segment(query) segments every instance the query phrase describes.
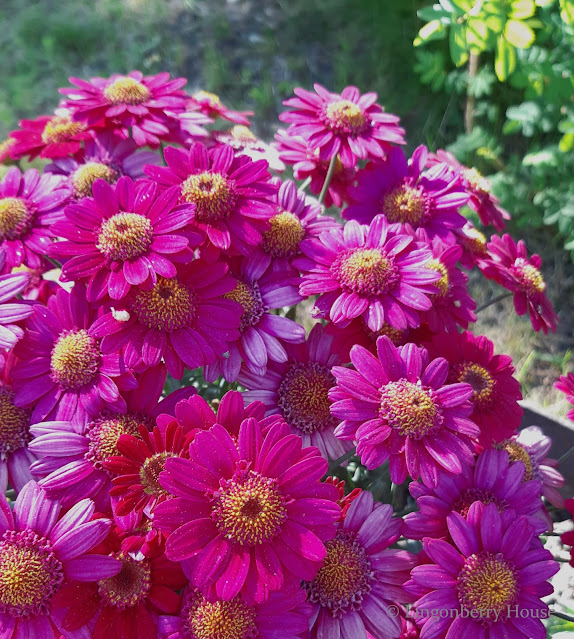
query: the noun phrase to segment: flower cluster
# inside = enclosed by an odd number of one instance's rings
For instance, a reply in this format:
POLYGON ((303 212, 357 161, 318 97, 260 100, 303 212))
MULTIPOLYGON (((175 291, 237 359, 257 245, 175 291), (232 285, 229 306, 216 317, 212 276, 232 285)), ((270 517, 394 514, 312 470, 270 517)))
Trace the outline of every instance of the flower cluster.
MULTIPOLYGON (((22 121, 2 150, 2 160, 49 160, 42 170, 9 167, 0 183, 0 637, 7 639, 389 639, 461 637, 528 639, 541 636, 544 603, 556 565, 537 537, 552 527, 545 501, 561 508, 563 479, 549 453, 551 442, 536 426, 519 432, 522 396, 510 357, 495 353, 492 342, 469 331, 477 309, 464 270, 474 268, 512 292, 517 314, 529 313, 535 330, 555 330, 557 317, 547 297, 539 260, 508 235, 488 239, 465 215, 467 205, 498 232, 507 217, 482 177, 447 154, 418 147, 409 159, 399 118, 384 111, 375 94, 348 87, 337 95, 316 84, 314 93, 297 88, 280 120, 288 126, 268 145, 250 131, 249 113, 230 110, 212 93, 186 94, 184 79, 133 72, 108 78, 72 79, 55 114, 22 121), (471 618, 442 617, 434 626, 416 612, 436 608, 472 612, 471 618), (537 610, 538 619, 511 616, 513 607, 537 610), (405 538, 423 541, 418 556, 407 550, 405 538), (474 621, 479 610, 490 610, 490 617, 474 621), (281 175, 292 165, 294 180, 281 175)), ((556 385, 572 399, 574 384, 567 376, 556 385)))

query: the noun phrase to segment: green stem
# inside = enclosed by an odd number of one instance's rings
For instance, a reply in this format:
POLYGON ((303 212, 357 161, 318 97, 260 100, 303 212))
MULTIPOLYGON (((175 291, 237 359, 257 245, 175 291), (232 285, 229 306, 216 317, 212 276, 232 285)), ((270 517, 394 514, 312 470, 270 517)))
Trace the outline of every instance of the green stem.
POLYGON ((574 446, 572 446, 569 450, 560 457, 558 461, 559 465, 563 463, 574 451, 574 446))
POLYGON ((318 198, 319 203, 323 203, 326 194, 330 183, 334 173, 337 157, 336 153, 331 159, 322 189, 318 198))
POLYGON ((564 620, 574 623, 574 616, 568 615, 564 613, 555 611, 550 611, 552 615, 564 620))
POLYGON ((328 468, 327 475, 331 475, 336 468, 356 454, 356 449, 354 446, 352 449, 337 459, 331 462, 328 468))
POLYGON ((299 190, 303 191, 307 189, 307 188, 311 182, 311 176, 310 176, 305 179, 305 181, 299 186, 299 190))
POLYGON ((510 292, 505 292, 493 298, 489 301, 480 306, 476 309, 475 314, 480 312, 484 310, 490 306, 506 298, 511 296, 513 294, 510 292))

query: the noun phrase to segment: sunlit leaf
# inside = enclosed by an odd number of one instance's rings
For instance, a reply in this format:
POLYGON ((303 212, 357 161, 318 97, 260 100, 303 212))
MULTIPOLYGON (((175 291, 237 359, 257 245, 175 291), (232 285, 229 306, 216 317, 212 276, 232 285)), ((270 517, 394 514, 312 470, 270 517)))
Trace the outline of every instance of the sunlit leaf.
POLYGON ((414 46, 419 46, 425 42, 442 39, 446 36, 446 28, 442 22, 438 20, 433 20, 425 25, 421 28, 418 35, 413 42, 414 46))
POLYGON ((534 15, 536 8, 534 0, 513 0, 510 15, 513 18, 518 20, 528 18, 534 15))
POLYGON ((500 35, 497 42, 497 45, 495 61, 495 71, 498 78, 503 83, 514 70, 516 66, 516 52, 513 46, 509 44, 502 34, 500 35))
POLYGON ((529 26, 523 22, 516 20, 508 20, 505 26, 504 35, 506 40, 512 45, 518 48, 525 49, 529 48, 535 40, 535 34, 529 26))
POLYGON ((451 58, 456 67, 461 66, 468 60, 468 49, 466 39, 466 30, 464 26, 458 23, 451 26, 449 34, 449 45, 451 58))
POLYGON ((489 31, 485 22, 479 18, 472 18, 467 21, 466 39, 468 44, 472 51, 477 52, 485 51, 487 47, 487 42, 489 31))

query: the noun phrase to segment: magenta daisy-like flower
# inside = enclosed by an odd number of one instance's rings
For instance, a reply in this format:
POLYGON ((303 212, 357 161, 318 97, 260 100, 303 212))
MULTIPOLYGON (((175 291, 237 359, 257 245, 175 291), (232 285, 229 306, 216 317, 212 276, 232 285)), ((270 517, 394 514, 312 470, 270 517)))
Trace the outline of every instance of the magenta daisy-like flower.
POLYGON ((245 155, 254 161, 262 159, 268 162, 270 170, 281 172, 286 168, 283 162, 280 160, 278 151, 272 146, 262 141, 245 125, 237 124, 229 130, 216 130, 212 132, 212 137, 217 143, 226 144, 235 149, 237 155, 245 155))
POLYGON ((401 484, 409 474, 414 479, 421 477, 424 485, 436 487, 440 467, 454 474, 462 473, 462 465, 472 463, 473 456, 470 438, 478 436, 480 428, 468 418, 473 409, 469 401, 473 390, 468 383, 447 384, 449 365, 443 357, 429 361, 427 351, 412 344, 397 348, 387 336, 377 339, 377 358, 361 346, 351 348, 351 360, 356 370, 334 366, 332 370, 338 385, 329 392, 333 403, 331 413, 342 420, 335 432, 336 436, 346 440, 357 440, 357 452, 368 469, 376 468, 389 459, 391 481, 401 484))
POLYGON ((297 290, 298 275, 285 270, 265 270, 268 262, 262 255, 256 255, 255 259, 239 258, 231 260, 231 269, 236 278, 237 283, 233 290, 225 294, 225 298, 240 304, 242 309, 239 340, 229 344, 229 355, 206 367, 204 374, 206 380, 212 382, 221 375, 228 381, 236 381, 242 361, 251 372, 257 375, 264 375, 269 362, 283 362, 287 360, 287 353, 283 342, 294 344, 303 342, 305 338, 305 329, 291 319, 275 314, 271 310, 295 305, 302 299, 297 290))
MULTIPOLYGON (((574 373, 569 373, 566 375, 561 377, 554 383, 554 387, 558 390, 565 394, 567 400, 570 404, 574 405, 574 373)), ((574 420, 574 408, 567 413, 567 417, 572 420, 574 420)))
POLYGON ((512 521, 518 516, 525 516, 536 534, 541 534, 548 527, 541 500, 542 490, 541 482, 535 479, 523 480, 526 474, 526 470, 523 465, 511 463, 510 455, 505 450, 486 449, 479 455, 475 466, 464 466, 460 475, 453 476, 441 471, 436 488, 429 488, 418 482, 412 482, 409 487, 411 494, 417 501, 419 511, 407 515, 402 533, 406 538, 419 539, 426 537, 450 539, 447 523, 447 516, 452 512, 457 512, 466 517, 471 506, 475 502, 486 504, 494 503, 507 520, 512 521))
MULTIPOLYGON (((289 165, 293 165, 293 173, 296 180, 303 181, 310 179, 308 190, 315 195, 320 194, 328 172, 329 161, 320 161, 318 150, 312 151, 304 138, 294 135, 289 131, 279 130, 275 135, 275 141, 274 145, 278 150, 280 159, 289 165)), ((327 208, 334 206, 341 207, 343 203, 348 201, 348 190, 354 183, 356 172, 355 167, 344 167, 339 158, 337 158, 331 180, 324 198, 324 203, 327 208)))
POLYGON ((80 150, 83 141, 91 136, 85 124, 73 120, 71 111, 65 109, 58 109, 53 116, 44 115, 32 120, 22 120, 19 124, 21 129, 11 132, 10 137, 15 142, 11 148, 11 154, 14 159, 19 159, 27 156, 31 161, 37 157, 46 158, 61 158, 75 153, 80 150))
POLYGON ((546 295, 546 285, 540 270, 542 264, 540 256, 534 254, 529 257, 525 243, 520 239, 517 244, 508 233, 501 237, 493 236, 488 244, 488 250, 492 259, 480 267, 483 273, 513 293, 513 297, 515 310, 518 315, 525 315, 528 311, 534 331, 543 331, 545 335, 550 331, 555 331, 558 318, 550 301, 546 295))
POLYGON ((133 71, 126 75, 114 75, 109 78, 93 78, 89 81, 77 78, 68 78, 75 87, 60 89, 60 93, 69 96, 63 105, 73 110, 75 120, 84 121, 89 125, 101 122, 106 128, 131 127, 133 138, 138 145, 157 147, 162 139, 169 134, 169 127, 178 123, 176 114, 185 111, 186 93, 180 90, 187 82, 184 78, 170 79, 168 72, 152 76, 144 76, 140 71, 133 71))
POLYGON ((320 160, 327 161, 338 155, 343 165, 350 167, 355 166, 358 159, 377 158, 384 158, 392 144, 405 144, 404 131, 399 125, 399 117, 383 112, 382 108, 376 103, 377 93, 368 93, 361 95, 358 89, 352 86, 346 87, 341 94, 331 93, 319 84, 314 84, 315 94, 300 88, 294 90, 296 97, 283 102, 295 110, 281 113, 278 119, 290 124, 289 132, 304 137, 312 150, 318 149, 320 160))
POLYGON ((108 313, 104 314, 94 326, 95 334, 103 338, 102 347, 104 353, 113 353, 123 349, 127 364, 135 367, 143 362, 144 366, 155 366, 163 359, 170 374, 177 379, 181 379, 185 366, 191 370, 214 362, 228 350, 228 343, 238 339, 242 310, 242 305, 224 296, 236 288, 236 281, 227 274, 228 266, 221 262, 209 264, 197 258, 188 264, 178 267, 176 277, 168 279, 162 276, 158 277, 157 282, 152 289, 134 289, 108 313))
MULTIPOLYGON (((340 509, 337 503, 338 491, 334 486, 319 482, 328 467, 316 448, 301 449, 301 438, 291 434, 285 422, 276 422, 267 428, 253 417, 241 421, 236 443, 224 426, 217 423, 207 431, 198 432, 190 447, 190 459, 167 459, 165 471, 159 476, 161 485, 175 496, 155 508, 155 526, 169 533, 165 554, 173 561, 193 560, 193 564, 184 570, 197 588, 214 585, 217 596, 227 601, 233 600, 243 589, 256 603, 265 600, 269 592, 298 585, 300 579, 313 579, 326 554, 324 542, 333 537, 340 509)), ((230 415, 233 424, 242 418, 242 410, 230 415)))
POLYGON ((179 186, 181 202, 195 205, 194 224, 205 232, 211 243, 219 249, 226 250, 230 248, 248 255, 262 240, 262 232, 268 229, 267 220, 276 213, 276 206, 271 199, 278 187, 270 182, 271 177, 265 160, 253 161, 246 157, 236 157, 231 146, 222 145, 208 150, 204 145, 197 143, 189 151, 168 147, 165 151, 165 157, 168 167, 146 166, 146 174, 163 187, 179 186))
POLYGON ((483 225, 492 224, 499 233, 506 227, 504 221, 511 218, 510 214, 500 206, 499 201, 491 192, 491 186, 488 180, 482 176, 476 168, 469 168, 461 164, 452 153, 439 149, 436 154, 429 154, 427 161, 427 166, 433 166, 440 164, 449 166, 458 176, 470 197, 467 205, 477 213, 483 225))
POLYGON ((287 592, 273 592, 266 601, 259 603, 249 602, 240 595, 229 601, 219 599, 207 598, 199 589, 190 587, 184 592, 181 610, 178 616, 163 616, 159 618, 158 627, 160 639, 278 639, 300 639, 302 633, 308 630, 311 607, 305 600, 305 592, 300 588, 287 592))
POLYGON ((45 172, 66 176, 66 184, 72 195, 72 200, 78 200, 84 197, 92 197, 92 189, 96 179, 103 179, 109 184, 114 184, 124 175, 134 179, 144 177, 143 166, 149 164, 159 164, 161 160, 158 154, 151 151, 140 151, 133 139, 129 139, 111 131, 105 131, 95 134, 86 141, 84 148, 73 156, 57 159, 45 168, 45 172))
MULTIPOLYGON (((5 349, 12 349, 24 333, 23 329, 17 324, 28 317, 33 313, 33 308, 30 304, 16 300, 16 296, 22 293, 28 286, 31 278, 29 272, 22 272, 18 273, 0 275, 0 348, 5 349)), ((6 250, 0 247, 0 273, 3 270, 6 263, 6 250)))
MULTIPOLYGON (((93 503, 86 499, 75 504, 67 513, 62 515, 60 503, 47 497, 44 491, 35 482, 29 482, 20 493, 12 511, 3 494, 0 494, 0 629, 3 639, 56 639, 62 636, 61 611, 52 601, 69 580, 92 582, 112 577, 118 572, 121 566, 114 558, 90 552, 106 537, 110 527, 110 521, 106 519, 90 520, 94 510, 93 503)), ((85 628, 82 637, 87 637, 85 628)))
POLYGON ((287 423, 293 433, 301 437, 304 447, 315 446, 325 458, 337 459, 352 447, 352 443, 339 440, 334 435, 334 430, 339 421, 330 414, 329 390, 335 386, 335 379, 330 370, 335 365, 341 365, 346 362, 333 347, 333 337, 326 334, 321 324, 316 324, 310 333, 307 342, 299 345, 290 345, 286 347, 288 358, 285 362, 269 364, 267 371, 264 375, 257 375, 244 368, 238 378, 239 383, 249 390, 242 394, 247 404, 255 399, 264 403, 267 410, 266 415, 280 415, 287 423))
POLYGON ((62 178, 46 174, 40 175, 36 169, 30 169, 23 173, 18 168, 12 167, 0 182, 0 246, 6 250, 6 263, 9 268, 24 265, 32 269, 41 268, 48 249, 54 238, 50 227, 64 217, 62 210, 70 195, 69 189, 62 187, 62 178))
POLYGON ((420 311, 426 311, 432 306, 428 295, 437 291, 433 283, 442 277, 438 272, 424 267, 433 258, 429 248, 422 248, 411 236, 391 230, 384 216, 376 216, 368 228, 354 221, 348 222, 343 229, 339 228, 321 234, 320 238, 301 242, 301 249, 306 257, 294 259, 293 264, 304 273, 299 292, 304 296, 321 294, 316 303, 317 313, 344 327, 354 318, 362 317, 371 331, 381 331, 385 322, 394 328, 401 329, 418 326, 420 322, 420 311))
POLYGON ((364 169, 358 172, 358 185, 350 190, 352 202, 341 214, 346 219, 353 219, 367 225, 376 215, 383 213, 391 224, 407 224, 415 229, 423 227, 431 239, 436 236, 447 238, 452 235, 452 231, 463 226, 467 220, 457 211, 468 201, 468 196, 456 175, 446 166, 440 165, 424 171, 428 150, 422 144, 414 152, 409 163, 401 148, 392 148, 385 163, 371 163, 364 169))
POLYGON ((479 265, 484 261, 490 261, 487 245, 488 242, 486 236, 468 221, 463 227, 454 231, 454 238, 463 251, 459 261, 464 268, 471 270, 475 265, 479 265))
POLYGON ((467 286, 468 277, 456 266, 463 252, 460 246, 447 246, 440 238, 436 237, 429 243, 432 249, 433 257, 425 266, 439 273, 442 278, 433 284, 439 291, 433 295, 431 308, 422 315, 422 322, 427 324, 432 332, 446 331, 452 333, 457 332, 459 327, 468 328, 468 324, 476 321, 476 317, 473 311, 476 307, 476 301, 469 295, 467 286))
POLYGON ((0 142, 0 164, 6 164, 10 162, 12 153, 12 150, 16 143, 16 139, 10 137, 1 141, 0 142))
POLYGON ((499 513, 496 505, 477 502, 472 505, 466 518, 455 512, 448 515, 447 524, 453 542, 428 538, 423 541, 423 547, 432 563, 415 567, 411 574, 413 590, 423 589, 427 592, 414 603, 414 610, 420 610, 416 622, 423 626, 420 637, 438 639, 461 637, 488 639, 546 639, 546 630, 541 620, 549 616, 548 606, 539 598, 552 593, 553 587, 546 581, 560 569, 551 554, 534 536, 534 532, 526 517, 510 519, 499 513), (449 612, 433 617, 428 613, 435 610, 449 612))
POLYGON ((193 94, 187 103, 188 107, 192 107, 199 108, 203 114, 215 119, 219 117, 239 125, 250 126, 252 122, 245 116, 250 116, 254 113, 249 111, 240 112, 232 110, 223 105, 219 97, 215 94, 201 90, 193 94))
POLYGON ((75 285, 70 294, 61 288, 49 301, 47 307, 35 305, 33 315, 26 320, 26 333, 15 348, 14 354, 16 361, 10 373, 15 391, 14 401, 17 406, 32 408, 31 420, 34 424, 45 419, 70 420, 80 423, 107 407, 121 412, 125 410, 125 401, 120 395, 120 387, 127 390, 137 384, 126 367, 122 357, 118 353, 105 355, 100 349, 100 341, 94 333, 94 313, 87 306, 85 288, 75 285))
POLYGON ((335 538, 326 542, 327 554, 314 580, 303 582, 314 610, 311 624, 310 639, 338 637, 345 639, 398 639, 401 634, 401 621, 395 612, 397 603, 410 601, 411 597, 404 591, 402 584, 407 581, 410 570, 414 564, 414 557, 409 552, 389 548, 400 536, 402 519, 393 517, 393 506, 374 502, 371 494, 364 490, 351 504, 344 520, 339 524, 335 538))
POLYGON ((460 333, 440 333, 434 336, 428 345, 430 357, 444 357, 448 362, 450 368, 448 378, 449 383, 460 382, 470 384, 474 390, 470 400, 473 406, 473 411, 470 418, 481 428, 479 441, 484 446, 489 446, 492 441, 499 441, 512 436, 520 425, 523 411, 518 402, 522 397, 519 382, 513 377, 514 371, 511 358, 506 355, 494 355, 494 344, 484 336, 476 336, 469 332, 460 333))
POLYGON ((88 300, 95 301, 109 295, 114 301, 126 297, 132 288, 152 288, 159 278, 174 278, 177 272, 171 256, 187 249, 190 238, 195 246, 202 241, 199 233, 184 234, 183 229, 192 218, 194 209, 189 205, 178 205, 179 191, 174 187, 160 194, 156 184, 147 181, 135 185, 129 177, 122 177, 113 188, 102 179, 94 183, 94 197, 65 207, 65 220, 53 226, 54 233, 66 240, 53 244, 50 253, 53 257, 68 258, 62 268, 62 279, 86 282, 88 300))
POLYGON ((564 499, 558 490, 565 485, 565 479, 558 470, 558 461, 547 457, 553 442, 550 437, 544 435, 541 429, 536 426, 531 426, 521 430, 518 434, 509 439, 503 441, 495 445, 507 451, 510 455, 511 461, 515 462, 519 461, 523 463, 526 469, 523 481, 534 479, 542 481, 542 494, 549 502, 558 508, 564 508, 564 499))

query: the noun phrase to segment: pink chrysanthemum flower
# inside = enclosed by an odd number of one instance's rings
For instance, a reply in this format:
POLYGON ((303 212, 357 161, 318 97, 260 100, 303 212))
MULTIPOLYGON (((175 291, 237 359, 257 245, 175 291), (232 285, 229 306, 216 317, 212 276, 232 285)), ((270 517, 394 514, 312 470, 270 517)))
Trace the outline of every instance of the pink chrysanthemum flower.
POLYGON ((343 229, 339 228, 323 233, 319 238, 301 242, 301 249, 306 257, 294 259, 293 264, 305 274, 299 292, 304 296, 321 294, 316 303, 317 314, 345 327, 354 318, 363 317, 370 330, 379 332, 386 322, 397 330, 420 325, 420 311, 428 310, 432 305, 428 295, 437 291, 433 284, 442 277, 438 272, 424 267, 433 257, 429 249, 423 248, 410 236, 392 231, 383 215, 376 217, 367 228, 354 221, 348 222, 343 229))
POLYGON ((377 93, 368 93, 361 95, 356 87, 350 86, 345 88, 340 95, 329 92, 319 84, 314 84, 315 94, 300 88, 293 90, 297 97, 284 101, 285 105, 295 109, 280 114, 279 119, 291 125, 289 131, 304 138, 312 150, 319 149, 319 160, 328 161, 338 154, 343 166, 354 167, 359 159, 375 158, 380 159, 384 158, 392 144, 405 144, 404 131, 399 125, 399 117, 383 112, 382 108, 376 103, 377 93))
POLYGON ((27 156, 31 161, 37 157, 54 159, 71 155, 80 150, 83 141, 91 136, 85 124, 73 120, 71 111, 65 109, 57 109, 54 115, 41 116, 33 120, 23 120, 19 122, 20 129, 11 132, 10 138, 14 140, 14 144, 11 148, 11 155, 15 160, 27 156))
MULTIPOLYGON (((554 387, 566 395, 566 399, 570 404, 574 405, 574 373, 569 373, 565 376, 561 376, 554 384, 554 387)), ((567 417, 572 420, 574 420, 574 408, 567 413, 567 417)))
POLYGON ((518 315, 525 315, 528 311, 533 328, 536 332, 541 330, 546 334, 550 331, 555 331, 558 318, 550 301, 546 295, 546 285, 540 270, 542 262, 540 257, 534 253, 530 258, 525 244, 521 239, 517 244, 508 233, 501 237, 493 236, 488 244, 489 253, 492 259, 480 267, 488 278, 493 279, 502 286, 513 293, 513 297, 515 310, 518 315))
POLYGON ((15 392, 15 405, 32 408, 31 423, 36 423, 46 419, 66 420, 71 419, 79 423, 107 407, 121 412, 125 410, 125 402, 119 392, 120 388, 129 389, 137 384, 118 354, 104 355, 100 349, 100 341, 94 334, 94 311, 89 310, 85 296, 85 288, 75 285, 70 294, 61 288, 49 301, 47 307, 35 305, 33 315, 26 320, 27 331, 14 350, 16 361, 10 372, 15 392))
POLYGON ((6 263, 9 268, 24 265, 32 269, 41 268, 49 246, 54 238, 50 226, 64 217, 62 210, 70 195, 69 190, 62 187, 62 178, 46 174, 40 175, 36 169, 30 169, 23 173, 15 167, 9 170, 0 182, 0 246, 6 250, 6 263))
POLYGON ((459 327, 468 328, 469 323, 474 323, 477 317, 473 312, 477 304, 468 292, 468 277, 456 266, 463 252, 460 246, 447 246, 440 238, 436 237, 429 243, 432 249, 433 258, 425 266, 439 273, 441 277, 434 285, 439 291, 433 295, 431 308, 421 315, 421 321, 427 324, 432 332, 446 331, 453 333, 458 331, 459 327))
POLYGON ((283 162, 280 160, 278 151, 272 146, 264 142, 254 135, 248 126, 237 124, 229 130, 216 130, 212 132, 213 139, 218 143, 228 145, 235 149, 237 155, 244 155, 255 161, 262 159, 268 162, 270 170, 281 172, 286 168, 283 162))
POLYGON ((339 496, 338 503, 341 508, 341 514, 338 521, 343 521, 345 518, 352 502, 362 493, 362 489, 358 488, 354 488, 349 494, 345 494, 345 481, 329 475, 325 480, 326 483, 329 483, 335 486, 339 492, 339 496))
POLYGON ((291 319, 275 314, 272 310, 294 305, 302 299, 297 290, 298 277, 291 272, 279 270, 266 270, 267 259, 256 259, 238 258, 231 261, 231 270, 237 281, 235 288, 223 296, 241 305, 242 311, 238 340, 229 344, 229 355, 206 367, 203 377, 211 383, 221 375, 229 382, 237 380, 242 361, 250 372, 264 376, 269 362, 283 362, 287 360, 286 344, 295 344, 303 342, 305 338, 305 329, 291 319))
POLYGON ((219 117, 239 125, 250 126, 252 122, 245 116, 250 116, 254 113, 249 111, 242 112, 234 111, 229 109, 223 105, 219 97, 215 94, 201 90, 193 94, 188 101, 188 108, 199 108, 203 114, 215 119, 219 117))
POLYGON ((510 520, 499 513, 496 505, 477 502, 471 506, 466 519, 458 513, 448 514, 447 523, 453 542, 434 539, 425 539, 422 546, 433 563, 415 567, 411 572, 413 591, 422 588, 427 592, 414 603, 414 609, 427 612, 417 615, 417 622, 424 627, 420 637, 438 639, 465 637, 472 639, 545 639, 547 635, 541 620, 549 616, 548 606, 539 598, 552 593, 553 587, 546 581, 558 571, 559 566, 534 536, 534 532, 525 516, 510 520), (434 610, 450 612, 433 619, 427 611, 434 610))
POLYGON ((439 467, 457 475, 462 472, 462 465, 472 463, 473 457, 470 437, 477 437, 480 429, 468 418, 473 409, 469 401, 473 389, 468 383, 447 384, 448 362, 441 357, 430 361, 426 350, 410 344, 398 348, 385 335, 377 340, 378 359, 360 345, 351 349, 351 360, 356 370, 339 367, 332 368, 338 385, 329 392, 333 403, 331 412, 342 421, 335 431, 336 436, 346 440, 357 440, 357 452, 368 469, 374 469, 389 459, 391 481, 401 484, 409 474, 414 479, 421 478, 425 485, 433 487, 437 484, 439 467))
MULTIPOLYGON (((216 424, 207 431, 197 433, 190 447, 190 459, 169 459, 160 478, 161 485, 176 497, 158 505, 155 510, 155 525, 169 534, 165 552, 172 561, 193 560, 193 566, 184 570, 198 589, 214 584, 216 595, 227 601, 233 600, 243 589, 256 602, 264 601, 270 592, 298 584, 300 579, 313 579, 326 553, 324 543, 334 535, 334 523, 340 515, 335 486, 319 483, 327 468, 327 463, 314 448, 301 449, 301 438, 291 434, 285 422, 275 420, 266 428, 264 422, 249 417, 240 422, 237 443, 223 425, 216 424)), ((229 415, 234 429, 243 414, 243 409, 229 415)))
POLYGON ((0 141, 0 164, 9 164, 11 160, 12 150, 16 143, 15 139, 11 137, 7 138, 7 139, 0 141))
MULTIPOLYGON (((326 178, 329 166, 329 161, 321 161, 318 157, 318 150, 312 151, 304 138, 280 129, 275 135, 275 141, 274 146, 278 149, 280 158, 288 165, 293 165, 293 172, 295 180, 304 181, 310 178, 309 191, 316 195, 320 194, 326 178)), ((333 174, 324 199, 324 203, 327 208, 332 206, 341 207, 343 203, 348 201, 348 192, 355 179, 356 171, 354 167, 344 167, 339 158, 337 158, 333 174)))
POLYGON ((197 143, 188 151, 171 147, 165 148, 165 157, 168 167, 146 166, 145 173, 164 188, 176 185, 180 187, 181 202, 195 205, 194 224, 205 232, 211 243, 220 250, 232 249, 248 255, 262 240, 262 232, 268 228, 267 220, 275 214, 275 205, 270 199, 278 189, 271 181, 267 162, 263 160, 254 162, 246 157, 236 157, 232 148, 225 144, 208 150, 204 145, 197 143))
MULTIPOLYGON (((33 307, 29 304, 17 300, 16 296, 22 294, 28 286, 30 281, 30 272, 24 272, 0 275, 0 349, 12 349, 25 332, 17 324, 30 316, 33 312, 33 307)), ((0 247, 0 272, 2 272, 6 263, 6 250, 0 247)))
POLYGON ((176 277, 170 279, 160 276, 155 286, 148 290, 134 289, 109 312, 100 318, 94 328, 96 335, 103 338, 102 347, 104 353, 112 353, 124 349, 126 361, 135 367, 142 362, 147 366, 156 366, 163 358, 170 374, 177 379, 181 379, 185 366, 191 370, 214 362, 228 350, 228 343, 238 339, 242 308, 240 304, 223 296, 235 288, 237 282, 227 274, 228 266, 220 261, 210 265, 199 258, 184 266, 179 266, 176 277))
POLYGON ((133 138, 138 145, 157 147, 162 139, 169 134, 169 127, 178 123, 176 114, 185 111, 186 93, 180 90, 186 83, 185 78, 170 79, 168 72, 152 76, 144 76, 140 71, 133 71, 126 75, 114 75, 109 78, 92 78, 89 82, 75 77, 68 80, 76 87, 60 89, 60 93, 69 96, 62 105, 73 110, 75 121, 85 121, 89 125, 101 122, 106 128, 131 127, 133 138))
POLYGON ((511 461, 519 461, 523 463, 526 469, 523 481, 527 481, 531 479, 536 479, 542 481, 542 494, 550 503, 559 508, 564 507, 564 499, 557 489, 565 486, 565 479, 558 470, 558 461, 547 457, 553 442, 550 437, 545 436, 540 428, 536 426, 530 426, 519 431, 519 433, 511 438, 503 441, 495 445, 507 451, 510 455, 511 461))
MULTIPOLYGON (((115 559, 90 552, 105 538, 111 526, 108 519, 90 520, 95 507, 87 498, 74 505, 66 514, 62 515, 60 503, 47 497, 44 491, 32 481, 23 488, 16 501, 13 514, 4 496, 0 493, 0 629, 3 639, 57 639, 61 637, 61 610, 54 600, 70 580, 92 582, 113 577, 121 567, 115 559)), ((87 628, 81 634, 65 635, 71 639, 86 637, 87 628)))
POLYGON ((490 260, 487 247, 488 241, 485 235, 477 229, 468 221, 462 228, 454 230, 454 237, 457 244, 461 247, 463 252, 459 261, 463 267, 469 270, 480 264, 485 260, 490 260))
POLYGON ((303 583, 314 609, 311 626, 310 639, 338 637, 345 639, 398 639, 401 633, 401 622, 390 605, 411 600, 400 584, 405 582, 414 563, 414 557, 408 552, 388 548, 399 539, 402 522, 401 518, 393 518, 392 506, 374 502, 371 494, 364 490, 352 503, 344 520, 339 524, 335 538, 326 542, 327 553, 321 568, 314 579, 303 583))
POLYGON ((419 539, 426 537, 450 539, 447 523, 447 516, 452 512, 457 512, 466 517, 471 505, 477 501, 485 504, 494 503, 506 519, 513 520, 518 516, 525 516, 536 534, 541 534, 548 527, 541 500, 542 486, 540 481, 533 479, 523 481, 526 471, 523 465, 511 463, 509 454, 505 450, 486 449, 479 455, 475 466, 464 466, 460 475, 453 476, 441 471, 438 483, 434 489, 426 487, 418 482, 411 482, 409 487, 411 494, 417 501, 419 511, 407 515, 402 533, 406 538, 419 539))
POLYGON ((178 205, 179 193, 176 187, 160 193, 156 184, 147 181, 135 185, 129 177, 122 177, 113 188, 102 179, 94 183, 94 197, 68 206, 65 210, 65 219, 53 227, 54 233, 66 240, 52 244, 50 254, 56 258, 68 257, 62 268, 62 280, 87 282, 88 301, 96 301, 108 295, 114 300, 123 299, 132 289, 151 288, 158 282, 158 277, 173 278, 177 274, 172 255, 186 250, 191 239, 195 246, 202 241, 199 233, 184 233, 183 229, 192 218, 194 209, 189 205, 178 205))
POLYGON ((394 148, 389 151, 386 163, 372 163, 358 172, 358 185, 350 190, 352 202, 341 214, 346 219, 353 219, 363 224, 368 224, 378 214, 384 214, 390 224, 402 225, 407 224, 415 229, 423 228, 431 239, 437 235, 444 239, 452 236, 452 231, 463 226, 467 220, 457 211, 468 201, 468 197, 455 174, 446 166, 440 166, 424 171, 428 151, 426 147, 421 145, 414 152, 409 163, 402 149, 394 148))
POLYGON ((263 375, 257 375, 244 368, 237 381, 248 390, 242 394, 247 404, 254 400, 261 401, 266 405, 267 415, 280 415, 287 423, 293 433, 301 437, 304 447, 315 446, 326 459, 336 459, 352 448, 352 443, 339 441, 334 435, 334 430, 339 421, 330 414, 329 390, 335 386, 336 381, 330 370, 333 366, 345 363, 338 352, 332 348, 333 338, 325 334, 324 329, 320 324, 316 324, 304 344, 286 346, 288 358, 285 362, 269 364, 267 372, 263 375))
POLYGON ((511 218, 510 214, 500 206, 499 201, 491 192, 491 186, 488 180, 482 176, 476 168, 469 168, 461 164, 452 153, 439 149, 436 154, 430 154, 426 162, 429 167, 441 164, 449 166, 458 176, 470 197, 467 205, 477 213, 483 225, 492 224, 498 233, 506 227, 504 221, 511 218))
POLYGON ((494 344, 484 336, 476 336, 469 332, 460 333, 440 333, 434 336, 428 345, 430 357, 444 357, 450 366, 448 378, 449 383, 460 382, 470 384, 474 390, 470 400, 473 406, 473 411, 470 417, 481 429, 479 442, 484 446, 490 446, 492 441, 499 441, 512 436, 520 425, 523 411, 518 403, 522 396, 519 382, 513 377, 514 371, 511 358, 506 355, 494 355, 494 344))
POLYGON ((96 583, 82 583, 70 580, 57 595, 55 599, 62 609, 61 627, 72 636, 81 628, 87 626, 93 639, 158 639, 157 623, 159 615, 176 614, 180 608, 181 600, 177 592, 187 583, 179 565, 169 561, 163 554, 151 558, 145 557, 139 553, 130 554, 121 549, 121 539, 113 528, 107 538, 98 546, 97 551, 110 557, 120 563, 121 569, 117 574, 96 583))
POLYGON ((159 618, 158 628, 160 639, 278 639, 300 639, 302 633, 308 629, 311 606, 305 602, 305 592, 299 588, 289 592, 273 592, 265 602, 257 603, 249 602, 240 595, 229 601, 207 598, 198 589, 190 587, 184 591, 181 611, 177 617, 164 616, 159 618))
POLYGON ((143 167, 148 164, 158 164, 162 161, 158 154, 151 151, 140 151, 132 139, 127 139, 111 131, 104 131, 96 134, 86 141, 83 149, 72 157, 67 157, 55 160, 45 168, 45 172, 66 176, 66 184, 72 195, 72 200, 79 200, 84 197, 92 197, 95 180, 102 179, 113 186, 122 176, 127 176, 135 180, 144 176, 143 167))

